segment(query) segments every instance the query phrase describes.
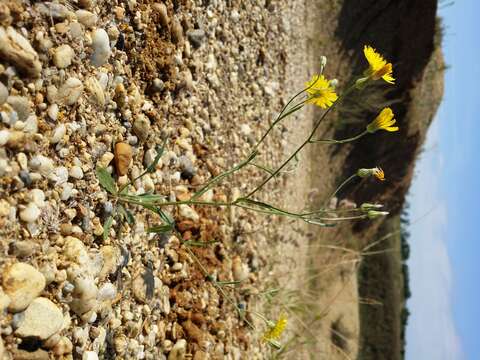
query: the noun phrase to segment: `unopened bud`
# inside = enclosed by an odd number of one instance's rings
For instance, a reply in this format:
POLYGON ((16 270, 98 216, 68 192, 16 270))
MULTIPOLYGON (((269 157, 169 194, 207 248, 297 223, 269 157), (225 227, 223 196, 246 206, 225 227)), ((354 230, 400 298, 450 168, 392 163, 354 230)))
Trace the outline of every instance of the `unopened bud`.
POLYGON ((322 74, 325 67, 326 67, 327 61, 327 57, 325 56, 321 56, 320 59, 320 74, 322 74))
POLYGON ((383 205, 381 204, 375 204, 367 203, 363 203, 360 207, 362 211, 367 212, 370 210, 378 209, 383 207, 383 205))
POLYGON ((389 212, 383 211, 379 211, 371 210, 367 212, 367 215, 369 219, 374 219, 380 217, 385 216, 389 214, 389 212))
POLYGON ((332 79, 330 82, 330 86, 334 88, 336 88, 338 84, 338 80, 336 79, 332 79))

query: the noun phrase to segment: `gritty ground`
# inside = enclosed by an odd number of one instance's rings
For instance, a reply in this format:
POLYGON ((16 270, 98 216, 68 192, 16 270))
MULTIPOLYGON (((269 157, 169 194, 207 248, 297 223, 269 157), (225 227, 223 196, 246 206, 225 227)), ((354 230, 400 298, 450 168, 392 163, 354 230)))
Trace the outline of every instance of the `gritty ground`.
MULTIPOLYGON (((341 88, 351 74, 350 63, 335 37, 341 1, 223 1, 79 0, 48 2, 9 0, 0 3, 0 216, 1 322, 0 359, 198 359, 356 359, 359 345, 359 321, 357 281, 358 251, 345 248, 351 241, 351 232, 345 228, 323 229, 283 218, 265 216, 243 209, 219 207, 164 207, 175 220, 177 231, 162 234, 146 233, 146 229, 162 222, 159 217, 138 206, 126 205, 135 221, 115 220, 104 235, 104 225, 118 210, 117 204, 100 185, 94 169, 104 166, 120 187, 143 172, 156 156, 156 149, 167 138, 165 152, 153 172, 135 181, 130 191, 137 194, 156 193, 171 201, 187 199, 208 180, 244 160, 282 107, 319 68, 319 55, 328 55, 327 77, 338 78, 341 88), (284 312, 289 319, 279 352, 261 340, 266 324, 256 313, 274 321, 284 312), (219 287, 215 281, 236 283, 219 287)), ((273 180, 254 197, 294 211, 321 206, 340 180, 348 148, 311 146, 300 154, 297 164, 273 180)), ((273 169, 304 140, 321 111, 307 106, 276 128, 262 145, 255 162, 273 169)), ((224 201, 249 193, 267 174, 250 165, 202 196, 207 201, 224 201)), ((328 118, 318 133, 329 138, 336 129, 328 118)))

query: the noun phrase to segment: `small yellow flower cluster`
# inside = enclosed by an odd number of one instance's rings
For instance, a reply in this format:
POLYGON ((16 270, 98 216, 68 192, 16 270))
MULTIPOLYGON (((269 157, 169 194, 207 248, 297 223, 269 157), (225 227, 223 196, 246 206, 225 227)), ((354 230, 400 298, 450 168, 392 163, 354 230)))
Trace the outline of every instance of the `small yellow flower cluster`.
POLYGON ((268 327, 267 331, 263 334, 263 340, 272 344, 273 345, 275 345, 283 332, 284 332, 285 329, 287 324, 287 319, 286 315, 282 313, 279 317, 277 321, 275 323, 271 322, 268 323, 268 327))

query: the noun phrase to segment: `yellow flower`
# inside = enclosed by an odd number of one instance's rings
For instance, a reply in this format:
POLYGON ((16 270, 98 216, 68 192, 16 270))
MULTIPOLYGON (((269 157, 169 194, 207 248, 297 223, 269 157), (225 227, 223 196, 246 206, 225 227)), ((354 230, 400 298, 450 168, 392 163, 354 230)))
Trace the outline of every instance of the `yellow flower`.
POLYGON ((383 109, 377 117, 368 125, 366 129, 369 133, 373 133, 379 130, 385 130, 390 132, 394 132, 399 130, 399 128, 395 126, 391 126, 397 122, 394 118, 394 114, 391 108, 388 107, 383 109))
POLYGON ((338 97, 330 83, 332 82, 328 80, 322 75, 314 75, 311 80, 306 83, 308 98, 306 102, 314 104, 320 107, 325 109, 331 106, 336 101, 338 97))
POLYGON ((384 171, 380 168, 378 167, 374 167, 376 168, 372 168, 368 169, 362 168, 357 171, 357 176, 364 178, 372 176, 374 176, 378 179, 382 181, 386 180, 385 179, 384 171))
POLYGON ((374 176, 378 179, 382 181, 386 180, 385 179, 384 171, 381 168, 377 167, 372 169, 373 176, 374 176))
POLYGON ((279 319, 274 323, 269 324, 269 329, 265 332, 263 336, 263 340, 269 342, 274 342, 279 339, 279 338, 285 329, 287 324, 287 320, 286 315, 282 313, 279 317, 279 319))
POLYGON ((393 85, 395 80, 393 77, 392 71, 392 64, 387 62, 375 49, 370 46, 364 45, 364 54, 369 64, 369 69, 365 71, 367 72, 364 74, 373 80, 377 80, 381 78, 385 81, 393 85))

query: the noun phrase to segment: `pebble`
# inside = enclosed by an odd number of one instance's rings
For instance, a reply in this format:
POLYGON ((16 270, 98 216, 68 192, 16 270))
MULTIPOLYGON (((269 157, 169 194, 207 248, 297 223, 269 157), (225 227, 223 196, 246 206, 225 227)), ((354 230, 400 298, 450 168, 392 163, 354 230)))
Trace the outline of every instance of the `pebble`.
POLYGON ((97 353, 93 351, 85 351, 82 356, 82 360, 98 360, 99 358, 97 353))
POLYGON ((171 30, 172 40, 175 44, 179 44, 183 42, 183 29, 178 19, 174 18, 173 22, 172 23, 171 30))
POLYGON ((6 102, 9 95, 9 92, 6 86, 1 82, 0 83, 0 105, 2 105, 6 102))
POLYGON ((18 116, 18 120, 25 122, 28 118, 32 113, 32 107, 29 100, 27 98, 20 96, 10 96, 7 98, 7 102, 17 114, 18 116))
POLYGON ((186 355, 187 343, 185 339, 179 339, 175 344, 169 354, 168 359, 169 360, 184 360, 186 355))
POLYGON ((239 256, 237 256, 233 259, 232 264, 232 269, 233 277, 235 281, 244 281, 248 279, 249 273, 249 269, 247 264, 244 264, 239 256))
POLYGON ((145 141, 148 137, 151 131, 150 121, 149 120, 145 115, 141 114, 139 115, 138 115, 133 125, 133 130, 140 140, 145 141))
POLYGON ((26 39, 11 27, 7 27, 6 31, 3 27, 0 27, 0 58, 2 58, 13 65, 24 73, 35 78, 39 77, 42 69, 42 65, 40 61, 37 53, 32 47, 29 41, 26 39))
POLYGON ((21 220, 28 223, 32 223, 36 221, 39 217, 41 213, 41 211, 35 203, 32 202, 28 204, 26 208, 21 211, 20 211, 19 215, 21 220))
POLYGON ((106 283, 99 289, 98 293, 97 298, 100 301, 106 301, 113 300, 115 297, 117 293, 116 288, 112 283, 106 283))
POLYGON ((2 288, 0 288, 0 314, 3 314, 4 312, 8 307, 11 301, 9 296, 6 294, 4 292, 2 288))
POLYGON ((114 154, 110 152, 107 152, 103 154, 97 164, 100 167, 107 168, 114 157, 114 154))
POLYGON ((74 262, 79 265, 84 266, 82 265, 87 265, 90 260, 88 253, 82 241, 75 237, 71 236, 67 236, 64 243, 63 254, 67 260, 74 262))
POLYGON ((179 206, 179 213, 181 217, 192 220, 192 221, 197 222, 199 221, 199 216, 194 209, 193 209, 189 206, 184 204, 179 206))
POLYGON ((62 104, 67 105, 72 105, 76 103, 82 94, 84 86, 82 82, 78 79, 74 77, 69 77, 65 82, 58 90, 57 96, 57 100, 62 104))
POLYGON ((115 154, 114 156, 116 169, 119 176, 122 176, 127 174, 133 155, 132 147, 126 143, 120 142, 115 145, 115 154))
POLYGON ((45 340, 60 330, 64 321, 62 312, 53 302, 46 298, 40 297, 32 301, 28 307, 24 312, 16 314, 15 322, 17 326, 15 333, 18 337, 26 338, 33 337, 41 340, 45 340))
POLYGON ((47 177, 53 172, 55 168, 54 165, 53 160, 49 158, 42 155, 37 155, 32 158, 29 163, 29 166, 33 169, 39 172, 42 176, 47 177))
POLYGON ((50 141, 50 143, 54 144, 59 143, 63 139, 66 134, 66 127, 64 124, 60 124, 53 130, 52 135, 50 141))
POLYGON ((82 168, 79 166, 74 166, 70 169, 69 174, 69 176, 73 178, 78 180, 83 178, 84 175, 83 172, 82 168))
POLYGON ((10 131, 6 129, 2 130, 0 130, 0 146, 3 146, 7 144, 10 138, 10 131))
POLYGON ((58 117, 59 109, 58 105, 57 104, 53 104, 49 106, 47 110, 47 114, 51 120, 56 121, 58 117))
POLYGON ((199 48, 202 44, 205 37, 205 31, 201 29, 194 29, 196 30, 188 31, 187 33, 187 37, 194 48, 199 48))
POLYGON ((45 193, 40 189, 32 189, 30 192, 29 196, 31 200, 36 205, 40 208, 43 208, 45 205, 45 193))
POLYGON ((169 21, 169 19, 166 5, 163 3, 154 3, 152 7, 154 11, 156 11, 158 13, 159 17, 159 21, 162 27, 167 28, 169 21))
POLYGON ((73 345, 71 341, 68 337, 63 336, 60 339, 57 343, 53 348, 53 354, 57 356, 61 356, 63 355, 72 353, 73 349, 73 345))
POLYGON ((18 262, 7 268, 3 273, 3 279, 2 283, 4 292, 10 297, 11 301, 8 308, 10 312, 18 312, 24 310, 44 289, 46 282, 43 274, 29 264, 18 262))
POLYGON ((87 28, 91 28, 95 26, 97 22, 98 18, 97 15, 87 10, 81 9, 80 9, 75 12, 76 17, 79 22, 80 23, 87 28))
POLYGON ((96 67, 99 67, 105 64, 108 60, 111 54, 110 44, 109 39, 107 32, 103 29, 97 29, 93 32, 92 39, 92 43, 93 53, 91 59, 92 64, 96 67))
POLYGON ((151 91, 155 93, 161 92, 165 87, 165 83, 160 79, 159 78, 155 78, 152 83, 151 87, 151 91))
POLYGON ((54 50, 53 57, 53 61, 56 67, 61 69, 66 68, 71 65, 73 58, 75 54, 73 50, 70 46, 65 44, 58 47, 54 50))
POLYGON ((98 78, 91 76, 93 77, 88 78, 86 82, 86 87, 91 96, 90 98, 93 103, 103 107, 106 103, 106 99, 104 91, 102 86, 98 80, 96 79, 98 78))

